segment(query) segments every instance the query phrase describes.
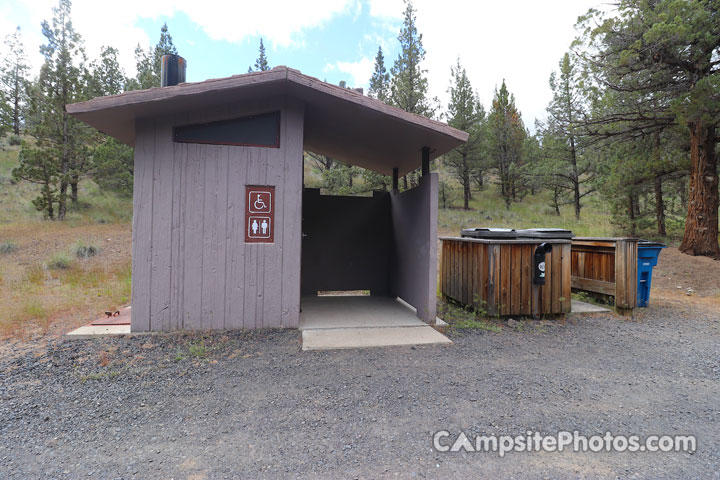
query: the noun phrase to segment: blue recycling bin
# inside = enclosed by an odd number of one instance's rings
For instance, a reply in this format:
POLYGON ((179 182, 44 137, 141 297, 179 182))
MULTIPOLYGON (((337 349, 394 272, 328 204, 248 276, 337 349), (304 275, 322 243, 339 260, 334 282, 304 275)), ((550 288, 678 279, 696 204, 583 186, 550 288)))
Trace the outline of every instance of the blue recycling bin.
POLYGON ((637 280, 637 307, 647 307, 649 301, 653 268, 657 263, 660 251, 667 246, 660 243, 640 240, 638 243, 638 257, 637 280))

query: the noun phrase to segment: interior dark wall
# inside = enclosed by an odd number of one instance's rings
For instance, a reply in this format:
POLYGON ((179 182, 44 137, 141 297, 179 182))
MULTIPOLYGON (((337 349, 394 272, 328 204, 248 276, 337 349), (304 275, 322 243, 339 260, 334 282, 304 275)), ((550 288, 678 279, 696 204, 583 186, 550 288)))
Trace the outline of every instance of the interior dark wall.
POLYGON ((302 228, 301 291, 303 295, 315 295, 319 291, 370 290, 372 295, 388 295, 390 291, 390 270, 392 246, 392 228, 390 194, 385 192, 376 192, 373 197, 354 197, 321 195, 319 189, 304 189, 302 206, 303 218, 302 228))

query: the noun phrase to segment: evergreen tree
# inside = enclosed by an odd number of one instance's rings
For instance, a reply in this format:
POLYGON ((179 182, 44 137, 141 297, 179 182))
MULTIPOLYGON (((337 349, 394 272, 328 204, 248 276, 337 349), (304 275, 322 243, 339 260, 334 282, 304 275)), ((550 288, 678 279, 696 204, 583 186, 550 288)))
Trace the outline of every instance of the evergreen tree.
POLYGON ((94 62, 91 66, 91 78, 89 82, 89 86, 91 90, 90 96, 94 97, 98 96, 115 95, 121 93, 124 89, 126 78, 124 73, 119 64, 118 57, 119 53, 117 49, 112 47, 102 46, 99 62, 94 62))
POLYGON ((384 57, 381 46, 379 47, 375 60, 374 71, 369 83, 368 97, 369 96, 387 103, 389 99, 390 83, 390 76, 386 69, 384 62, 384 57))
MULTIPOLYGON (((417 31, 416 22, 416 11, 411 0, 405 0, 406 6, 402 28, 398 37, 401 50, 391 69, 390 91, 389 104, 411 113, 432 117, 435 111, 427 99, 428 82, 426 76, 426 70, 421 69, 421 64, 425 57, 425 52, 422 42, 422 35, 417 31)), ((410 173, 410 186, 417 186, 417 171, 410 173)), ((404 188, 408 190, 408 175, 403 177, 404 188)))
POLYGON ((594 180, 594 161, 583 154, 583 138, 578 123, 588 115, 584 104, 583 83, 576 66, 567 52, 559 63, 559 71, 551 74, 549 82, 553 95, 547 110, 548 118, 546 125, 539 125, 539 132, 543 138, 543 153, 535 171, 542 178, 545 185, 552 186, 555 193, 553 206, 557 209, 560 197, 569 196, 574 209, 575 217, 579 220, 582 206, 581 200, 595 190, 592 184, 594 180))
MULTIPOLYGON (((134 158, 132 148, 119 142, 114 138, 98 133, 96 143, 97 145, 93 151, 91 173, 94 180, 103 190, 112 190, 124 194, 132 194, 134 158)), ((100 61, 93 64, 92 74, 90 84, 92 88, 91 96, 115 95, 121 93, 126 80, 124 73, 118 62, 118 51, 111 47, 102 47, 100 61)))
POLYGON ((718 207, 720 203, 716 151, 716 132, 720 118, 720 43, 719 14, 717 0, 699 0, 691 2, 672 0, 619 0, 611 17, 592 9, 578 24, 585 32, 575 45, 585 47, 584 59, 588 69, 593 73, 598 85, 620 94, 619 99, 605 115, 588 122, 588 126, 597 134, 643 137, 674 125, 687 126, 691 168, 688 208, 683 239, 680 250, 688 254, 720 257, 720 246, 718 242, 718 207))
POLYGON ((527 134, 520 113, 516 108, 514 96, 508 90, 504 79, 501 88, 495 91, 491 110, 488 117, 488 152, 497 170, 501 194, 505 202, 506 208, 509 209, 511 202, 521 197, 525 192, 525 174, 522 157, 524 144, 527 134))
POLYGON ((28 67, 19 26, 14 33, 7 36, 5 40, 6 49, 8 53, 0 66, 0 94, 3 98, 0 107, 4 112, 3 119, 0 119, 0 131, 3 124, 11 127, 14 134, 19 135, 23 118, 23 110, 26 104, 27 98, 26 92, 27 84, 28 67))
POLYGON ((67 189, 71 187, 71 201, 77 202, 79 180, 87 168, 89 155, 88 142, 90 135, 89 127, 71 118, 65 110, 65 105, 86 99, 87 88, 83 81, 86 77, 84 64, 85 58, 80 35, 74 30, 71 20, 71 0, 60 0, 57 7, 53 8, 53 18, 51 23, 44 21, 41 27, 47 42, 40 48, 45 60, 36 83, 32 87, 29 94, 28 133, 35 138, 35 145, 23 144, 20 159, 20 166, 12 172, 19 178, 43 183, 45 200, 38 198, 35 203, 38 208, 46 211, 49 218, 54 216, 53 202, 57 201, 57 219, 64 220, 67 209, 67 189), (57 181, 57 187, 49 186, 52 181, 57 181))
POLYGON ((406 0, 406 8, 404 14, 403 26, 398 37, 400 44, 401 50, 391 70, 392 78, 390 84, 390 102, 395 106, 409 112, 431 117, 434 113, 427 99, 428 82, 426 76, 426 70, 421 69, 421 63, 425 57, 425 51, 422 44, 422 34, 418 33, 416 25, 416 12, 411 0, 406 0))
POLYGON ((461 66, 459 58, 451 71, 450 102, 448 106, 448 124, 453 127, 469 133, 468 141, 447 154, 445 163, 457 179, 463 188, 463 208, 468 211, 471 198, 471 187, 473 179, 482 174, 481 155, 481 136, 485 114, 484 110, 476 94, 473 90, 465 69, 461 66))
POLYGON ((254 68, 249 66, 248 73, 255 71, 266 71, 271 70, 267 59, 266 52, 262 37, 260 41, 258 58, 256 59, 254 68))
POLYGON ((142 89, 146 89, 160 86, 161 66, 162 56, 168 54, 179 54, 169 33, 167 23, 164 23, 161 29, 160 37, 157 44, 146 51, 139 45, 135 49, 136 66, 137 72, 135 82, 130 82, 127 86, 127 90, 142 89))

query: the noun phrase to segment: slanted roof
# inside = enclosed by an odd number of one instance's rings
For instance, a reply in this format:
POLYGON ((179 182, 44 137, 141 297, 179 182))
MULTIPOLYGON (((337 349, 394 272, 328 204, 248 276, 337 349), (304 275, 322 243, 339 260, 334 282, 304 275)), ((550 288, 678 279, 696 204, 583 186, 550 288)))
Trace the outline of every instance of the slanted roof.
POLYGON ((68 113, 126 144, 135 145, 135 119, 202 109, 226 103, 279 95, 289 95, 305 103, 304 149, 329 156, 340 161, 391 175, 395 166, 403 176, 421 165, 421 149, 426 146, 430 148, 431 160, 466 142, 469 134, 437 121, 390 106, 352 90, 329 84, 282 65, 265 72, 258 72, 167 87, 127 92, 118 95, 102 97, 66 106, 68 113))

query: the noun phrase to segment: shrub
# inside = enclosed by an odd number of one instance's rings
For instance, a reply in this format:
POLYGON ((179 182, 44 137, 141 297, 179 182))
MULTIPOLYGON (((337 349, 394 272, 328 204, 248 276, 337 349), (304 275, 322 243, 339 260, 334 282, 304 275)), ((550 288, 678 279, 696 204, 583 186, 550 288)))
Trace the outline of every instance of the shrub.
POLYGON ((99 248, 91 244, 85 244, 81 242, 77 242, 73 248, 74 253, 77 258, 86 259, 94 256, 98 254, 99 248))
POLYGON ((21 145, 22 141, 21 137, 18 135, 11 135, 8 140, 8 144, 12 146, 16 146, 21 145))
POLYGON ((8 254, 13 252, 17 250, 17 246, 14 242, 8 241, 4 242, 0 242, 0 254, 8 254))
POLYGON ((71 268, 72 264, 72 261, 69 256, 63 253, 59 253, 54 255, 53 255, 47 265, 49 269, 58 270, 65 270, 71 268))
POLYGON ((207 356, 207 352, 206 347, 204 340, 194 342, 190 343, 189 348, 189 354, 194 357, 199 358, 203 358, 207 356))

